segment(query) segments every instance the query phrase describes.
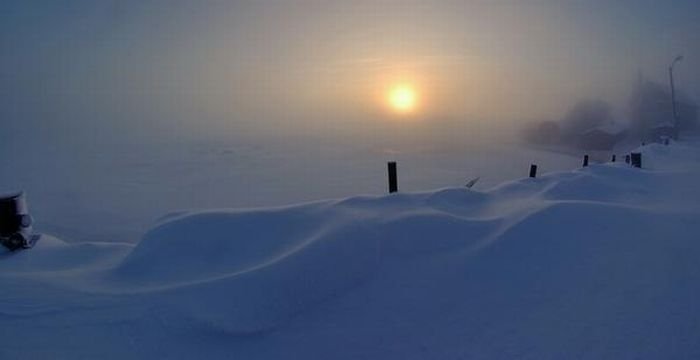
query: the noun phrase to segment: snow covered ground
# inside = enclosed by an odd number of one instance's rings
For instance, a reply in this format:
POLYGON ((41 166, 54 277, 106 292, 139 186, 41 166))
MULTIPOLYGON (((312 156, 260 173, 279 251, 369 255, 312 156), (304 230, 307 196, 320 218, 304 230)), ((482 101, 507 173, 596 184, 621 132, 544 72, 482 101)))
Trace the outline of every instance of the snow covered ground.
POLYGON ((586 168, 543 175, 536 179, 522 178, 481 191, 455 187, 433 191, 367 196, 248 210, 215 210, 170 214, 135 244, 107 242, 66 242, 47 235, 30 251, 0 254, 0 358, 120 359, 125 358, 353 359, 584 358, 591 359, 700 358, 700 185, 700 143, 686 142, 670 146, 652 145, 642 147, 644 169, 634 169, 623 163, 596 164, 586 168))
POLYGON ((2 148, 6 143, 0 142, 0 169, 10 169, 9 176, 0 177, 0 194, 25 190, 38 230, 59 236, 69 242, 84 241, 135 242, 164 214, 185 209, 265 207, 366 194, 381 195, 387 191, 386 161, 398 160, 401 190, 414 191, 462 185, 475 176, 482 177, 476 187, 484 189, 527 173, 530 162, 538 162, 543 171, 571 169, 579 165, 582 157, 524 149, 516 144, 490 143, 480 140, 451 144, 441 140, 422 139, 393 141, 384 136, 376 140, 355 136, 344 139, 312 137, 236 137, 217 140, 205 137, 185 140, 125 141, 122 136, 114 140, 75 140, 71 143, 44 140, 40 143, 22 142, 2 148))

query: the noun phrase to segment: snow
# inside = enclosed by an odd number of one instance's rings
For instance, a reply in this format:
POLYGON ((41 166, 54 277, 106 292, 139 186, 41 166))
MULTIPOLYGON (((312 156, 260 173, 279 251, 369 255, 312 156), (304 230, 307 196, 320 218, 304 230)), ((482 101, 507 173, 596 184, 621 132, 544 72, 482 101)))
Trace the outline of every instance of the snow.
POLYGON ((47 145, 42 142, 28 147, 23 144, 14 144, 6 151, 0 151, 0 168, 12 170, 12 175, 0 178, 0 194, 24 189, 38 230, 56 235, 68 242, 103 241, 136 242, 165 213, 195 209, 268 207, 364 194, 381 195, 387 191, 386 161, 398 160, 400 191, 413 191, 463 185, 469 179, 480 176, 476 189, 484 189, 527 173, 530 162, 536 159, 542 171, 570 169, 580 163, 582 154, 573 156, 526 149, 503 140, 490 142, 478 139, 458 144, 443 139, 393 140, 384 138, 374 140, 357 136, 328 140, 317 136, 282 138, 257 136, 251 139, 233 137, 220 140, 205 138, 175 140, 170 138, 145 144, 120 138, 109 142, 47 145))
POLYGON ((616 359, 700 358, 700 260, 700 222, 700 143, 690 141, 664 146, 655 144, 642 147, 644 170, 621 163, 596 164, 585 168, 546 174, 536 179, 522 178, 480 191, 459 188, 326 200, 279 207, 181 212, 167 215, 137 243, 65 242, 46 234, 33 250, 0 254, 0 358, 232 358, 255 359, 302 358, 365 359, 561 358, 616 359))

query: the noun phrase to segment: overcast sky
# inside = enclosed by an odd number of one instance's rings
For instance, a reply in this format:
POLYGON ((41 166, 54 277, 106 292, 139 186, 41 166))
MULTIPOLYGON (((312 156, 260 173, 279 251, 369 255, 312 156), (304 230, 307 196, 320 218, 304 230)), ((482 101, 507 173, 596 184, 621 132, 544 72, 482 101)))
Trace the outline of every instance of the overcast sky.
POLYGON ((445 118, 455 121, 487 121, 506 125, 529 119, 558 117, 578 99, 596 97, 615 103, 620 110, 638 74, 666 83, 668 63, 679 53, 686 58, 676 69, 678 87, 698 100, 700 88, 700 0, 576 1, 517 0, 461 1, 264 1, 103 0, 45 1, 5 0, 0 7, 0 113, 3 129, 20 129, 71 136, 116 131, 128 133, 233 133, 246 130, 281 132, 302 128, 336 131, 394 119, 381 101, 387 88, 398 82, 410 82, 421 95, 421 109, 413 116, 427 122, 445 118))

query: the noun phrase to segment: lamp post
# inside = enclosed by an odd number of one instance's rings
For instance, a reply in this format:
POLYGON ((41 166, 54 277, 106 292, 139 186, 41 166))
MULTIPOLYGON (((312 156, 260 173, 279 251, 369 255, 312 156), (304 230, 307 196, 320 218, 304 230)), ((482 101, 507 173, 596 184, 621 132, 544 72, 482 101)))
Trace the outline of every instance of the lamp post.
POLYGON ((679 130, 678 127, 679 126, 678 121, 678 116, 675 95, 675 90, 673 72, 674 66, 679 62, 683 60, 683 55, 678 55, 673 61, 669 67, 669 76, 671 92, 673 122, 674 134, 674 138, 677 139, 679 130))

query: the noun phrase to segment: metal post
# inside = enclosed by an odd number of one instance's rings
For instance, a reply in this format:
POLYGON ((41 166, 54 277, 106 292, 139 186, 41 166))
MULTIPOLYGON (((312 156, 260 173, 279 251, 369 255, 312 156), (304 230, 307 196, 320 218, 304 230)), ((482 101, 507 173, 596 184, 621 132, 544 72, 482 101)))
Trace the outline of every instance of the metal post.
POLYGON ((675 87, 673 73, 673 65, 669 67, 669 78, 671 91, 672 109, 672 113, 674 122, 674 126, 677 126, 677 113, 675 95, 675 87))
POLYGON ((584 155, 583 162, 583 167, 587 167, 589 164, 589 157, 588 155, 584 155))
POLYGON ((614 163, 615 161, 616 163, 616 155, 614 154, 613 153, 611 161, 614 163))
POLYGON ((669 77, 671 92, 672 109, 674 133, 674 139, 677 139, 679 130, 678 127, 679 126, 678 121, 678 116, 676 103, 675 88, 674 80, 673 71, 675 64, 683 60, 683 56, 679 54, 673 61, 669 67, 669 77))

